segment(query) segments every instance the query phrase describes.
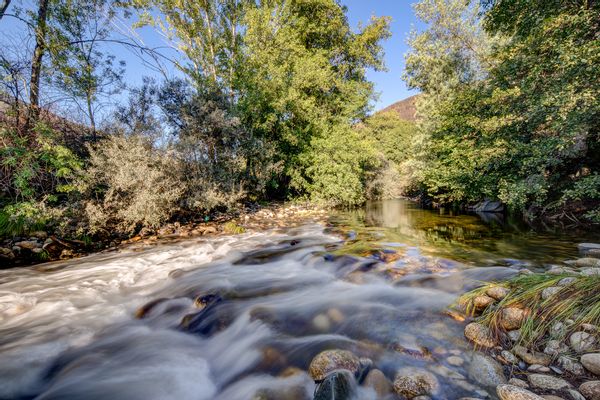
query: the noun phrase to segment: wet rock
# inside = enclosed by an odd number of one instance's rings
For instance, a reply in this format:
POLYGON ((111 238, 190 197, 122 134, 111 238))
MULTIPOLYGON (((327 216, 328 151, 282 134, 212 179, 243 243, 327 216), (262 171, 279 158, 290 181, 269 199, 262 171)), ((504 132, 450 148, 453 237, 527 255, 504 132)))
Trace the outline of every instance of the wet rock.
POLYGON ((331 321, 338 324, 343 322, 345 320, 345 316, 344 315, 339 309, 335 308, 331 308, 327 311, 327 315, 331 321))
POLYGON ((486 294, 490 297, 496 300, 501 300, 503 299, 509 294, 510 290, 504 287, 500 286, 494 286, 486 290, 486 294))
POLYGON ((339 371, 334 371, 325 376, 322 382, 318 384, 315 390, 314 400, 348 400, 352 398, 355 392, 356 385, 353 374, 346 370, 337 370, 339 371))
POLYGON ((557 390, 566 389, 572 386, 566 381, 564 379, 542 374, 532 374, 528 376, 529 383, 533 387, 544 390, 557 390))
POLYGON ((417 368, 407 367, 398 371, 394 380, 393 387, 395 392, 400 395, 411 399, 418 396, 425 395, 431 395, 436 394, 439 390, 439 383, 435 375, 425 370, 417 368))
POLYGON ((583 255, 587 257, 596 257, 597 259, 597 255, 600 255, 600 243, 581 243, 577 245, 579 252, 583 255))
POLYGON ((575 260, 574 264, 578 267, 585 268, 593 268, 600 267, 600 259, 588 257, 589 258, 582 258, 575 260))
POLYGON ((589 351, 593 349, 596 343, 595 337, 590 334, 586 332, 574 332, 569 338, 569 342, 572 349, 579 353, 583 353, 589 351))
POLYGON ((585 372, 584 368, 582 364, 566 356, 560 356, 557 361, 558 365, 575 376, 579 376, 584 374, 585 372))
POLYGON ((567 392, 569 395, 570 399, 575 400, 586 400, 584 396, 576 390, 572 389, 568 389, 567 392))
POLYGON ((312 321, 312 325, 319 331, 323 332, 327 332, 331 327, 331 324, 329 318, 324 314, 320 314, 316 316, 315 316, 312 321))
POLYGON ((584 383, 579 386, 579 392, 584 396, 586 400, 600 400, 600 381, 590 381, 584 383))
POLYGON ((562 279, 558 282, 559 287, 560 286, 566 286, 571 284, 577 281, 577 278, 573 277, 567 277, 562 279))
POLYGON ((506 383, 506 379, 500 364, 492 358, 482 353, 474 353, 468 368, 468 375, 473 380, 484 386, 493 386, 506 383))
POLYGON ((585 268, 580 271, 580 275, 585 276, 591 276, 600 275, 600 268, 585 268))
POLYGON ((467 339, 468 339, 475 343, 476 345, 484 347, 493 347, 496 345, 496 341, 493 337, 491 332, 489 328, 479 323, 474 322, 469 324, 465 328, 464 333, 467 339))
POLYGON ((551 361, 551 357, 546 354, 534 351, 530 351, 523 346, 515 346, 513 349, 513 353, 515 354, 524 361, 529 364, 537 364, 545 366, 549 365, 551 361))
POLYGON ((464 364, 464 360, 460 357, 458 356, 451 356, 446 359, 449 365, 456 366, 460 366, 464 364))
POLYGON ((385 397, 392 392, 392 384, 383 373, 383 372, 377 369, 372 369, 367 375, 364 380, 363 384, 365 387, 369 387, 373 389, 377 395, 377 396, 381 398, 385 397))
POLYGON ((508 382, 509 385, 517 386, 518 387, 525 388, 525 389, 529 387, 529 385, 526 381, 516 378, 511 378, 508 382))
POLYGON ((496 392, 498 396, 501 400, 542 400, 543 398, 529 391, 524 388, 513 385, 502 384, 496 387, 496 392))
POLYGON ((519 360, 518 359, 514 354, 509 351, 505 350, 503 350, 500 355, 508 364, 517 364, 519 360))
POLYGON ((309 374, 314 381, 321 381, 330 373, 335 370, 347 370, 354 374, 358 372, 360 365, 359 358, 349 351, 335 349, 337 350, 325 350, 314 357, 309 366, 309 374))
POLYGON ((34 240, 30 241, 22 241, 15 243, 15 246, 17 246, 23 249, 31 250, 35 248, 42 247, 42 244, 34 240))
POLYGON ((546 272, 547 274, 556 275, 567 274, 571 273, 576 273, 576 271, 572 268, 567 267, 553 266, 547 271, 546 272))
POLYGON ((590 354, 585 354, 580 358, 581 363, 585 368, 587 370, 596 375, 600 375, 600 353, 588 353, 590 354))
POLYGON ((527 371, 532 372, 542 373, 546 373, 550 372, 550 368, 544 366, 539 364, 531 364, 527 369, 527 371))
POLYGON ((493 298, 485 295, 480 295, 482 296, 478 296, 473 299, 473 305, 476 309, 481 310, 486 308, 490 305, 497 301, 493 298))
POLYGON ((31 232, 30 236, 38 239, 43 240, 47 239, 48 235, 48 233, 44 231, 36 231, 32 233, 31 232))
POLYGON ((551 356, 555 356, 566 353, 570 351, 569 347, 559 340, 554 340, 554 339, 548 341, 544 349, 544 353, 549 355, 551 356))
POLYGON ((559 293, 563 288, 559 286, 552 286, 544 289, 541 294, 542 299, 546 300, 547 299, 559 293))
POLYGON ((508 330, 512 330, 520 328, 527 315, 526 311, 520 308, 512 307, 508 307, 501 310, 501 320, 500 324, 503 329, 508 330))
POLYGON ((9 259, 11 260, 15 258, 15 256, 12 250, 8 248, 2 247, 0 247, 0 259, 4 258, 5 259, 9 259))

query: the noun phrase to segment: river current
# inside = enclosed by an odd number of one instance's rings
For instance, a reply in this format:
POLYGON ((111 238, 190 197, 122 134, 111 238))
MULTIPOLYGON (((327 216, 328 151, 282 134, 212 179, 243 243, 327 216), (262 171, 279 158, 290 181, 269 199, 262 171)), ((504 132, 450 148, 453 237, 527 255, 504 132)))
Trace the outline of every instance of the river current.
MULTIPOLYGON (((510 277, 521 269, 542 270, 577 255, 576 242, 599 240, 597 235, 569 230, 540 232, 495 216, 454 215, 422 210, 405 200, 372 203, 364 209, 333 214, 329 225, 307 221, 303 226, 236 235, 194 238, 37 266, 0 270, 0 399, 192 399, 197 400, 312 399, 315 384, 306 372, 313 356, 326 349, 348 349, 393 380, 395 371, 406 366, 423 368, 435 374, 441 384, 440 399, 495 397, 493 391, 480 382, 470 366, 472 348, 463 337, 464 322, 450 317, 447 310, 460 293, 485 281, 510 277)), ((361 386, 356 389, 356 399, 379 399, 373 389, 361 386)))

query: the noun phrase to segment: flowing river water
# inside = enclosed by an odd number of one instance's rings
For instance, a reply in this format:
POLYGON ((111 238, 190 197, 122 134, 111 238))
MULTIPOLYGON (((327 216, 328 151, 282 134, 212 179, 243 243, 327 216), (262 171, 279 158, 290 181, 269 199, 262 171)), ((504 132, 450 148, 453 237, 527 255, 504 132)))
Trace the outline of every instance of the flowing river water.
MULTIPOLYGON (((237 235, 194 238, 55 263, 0 270, 0 399, 218 399, 222 400, 265 399, 297 400, 312 399, 315 384, 306 372, 313 357, 325 349, 344 349, 368 360, 392 381, 396 371, 405 367, 420 367, 434 374, 440 383, 439 399, 495 397, 493 390, 481 383, 471 362, 473 348, 463 337, 464 322, 448 317, 446 310, 462 292, 483 281, 510 277, 520 269, 543 270, 577 255, 577 242, 599 240, 597 233, 538 231, 491 216, 453 215, 420 209, 410 202, 398 200, 372 203, 359 210, 333 213, 327 226, 307 220, 304 226, 237 235)), ((379 399, 373 388, 361 386, 353 390, 355 399, 379 399)))

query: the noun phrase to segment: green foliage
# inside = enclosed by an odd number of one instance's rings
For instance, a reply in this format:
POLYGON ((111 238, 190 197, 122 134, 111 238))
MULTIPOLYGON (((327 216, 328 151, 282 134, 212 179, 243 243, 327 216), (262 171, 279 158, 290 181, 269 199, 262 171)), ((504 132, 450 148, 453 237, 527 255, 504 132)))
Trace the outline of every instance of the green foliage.
POLYGON ((239 225, 233 221, 229 221, 223 225, 223 231, 228 234, 241 234, 245 232, 245 228, 239 225))
POLYGON ((56 208, 47 206, 46 201, 42 200, 37 202, 33 201, 27 201, 6 205, 0 212, 0 237, 11 237, 25 235, 30 232, 46 229, 48 225, 53 224, 60 220, 62 216, 62 212, 56 208))

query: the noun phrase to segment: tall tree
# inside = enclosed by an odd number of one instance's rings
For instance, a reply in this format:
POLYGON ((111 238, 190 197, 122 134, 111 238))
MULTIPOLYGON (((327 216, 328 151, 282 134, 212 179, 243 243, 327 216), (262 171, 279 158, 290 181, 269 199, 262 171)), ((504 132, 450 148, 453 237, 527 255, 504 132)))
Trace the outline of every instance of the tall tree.
POLYGON ((30 84, 28 125, 31 120, 37 119, 39 112, 40 84, 43 59, 47 49, 47 19, 50 0, 40 0, 39 3, 34 27, 35 45, 31 63, 31 71, 30 84))
POLYGON ((11 2, 11 0, 2 0, 2 1, 0 4, 0 20, 2 19, 7 9, 11 2))

